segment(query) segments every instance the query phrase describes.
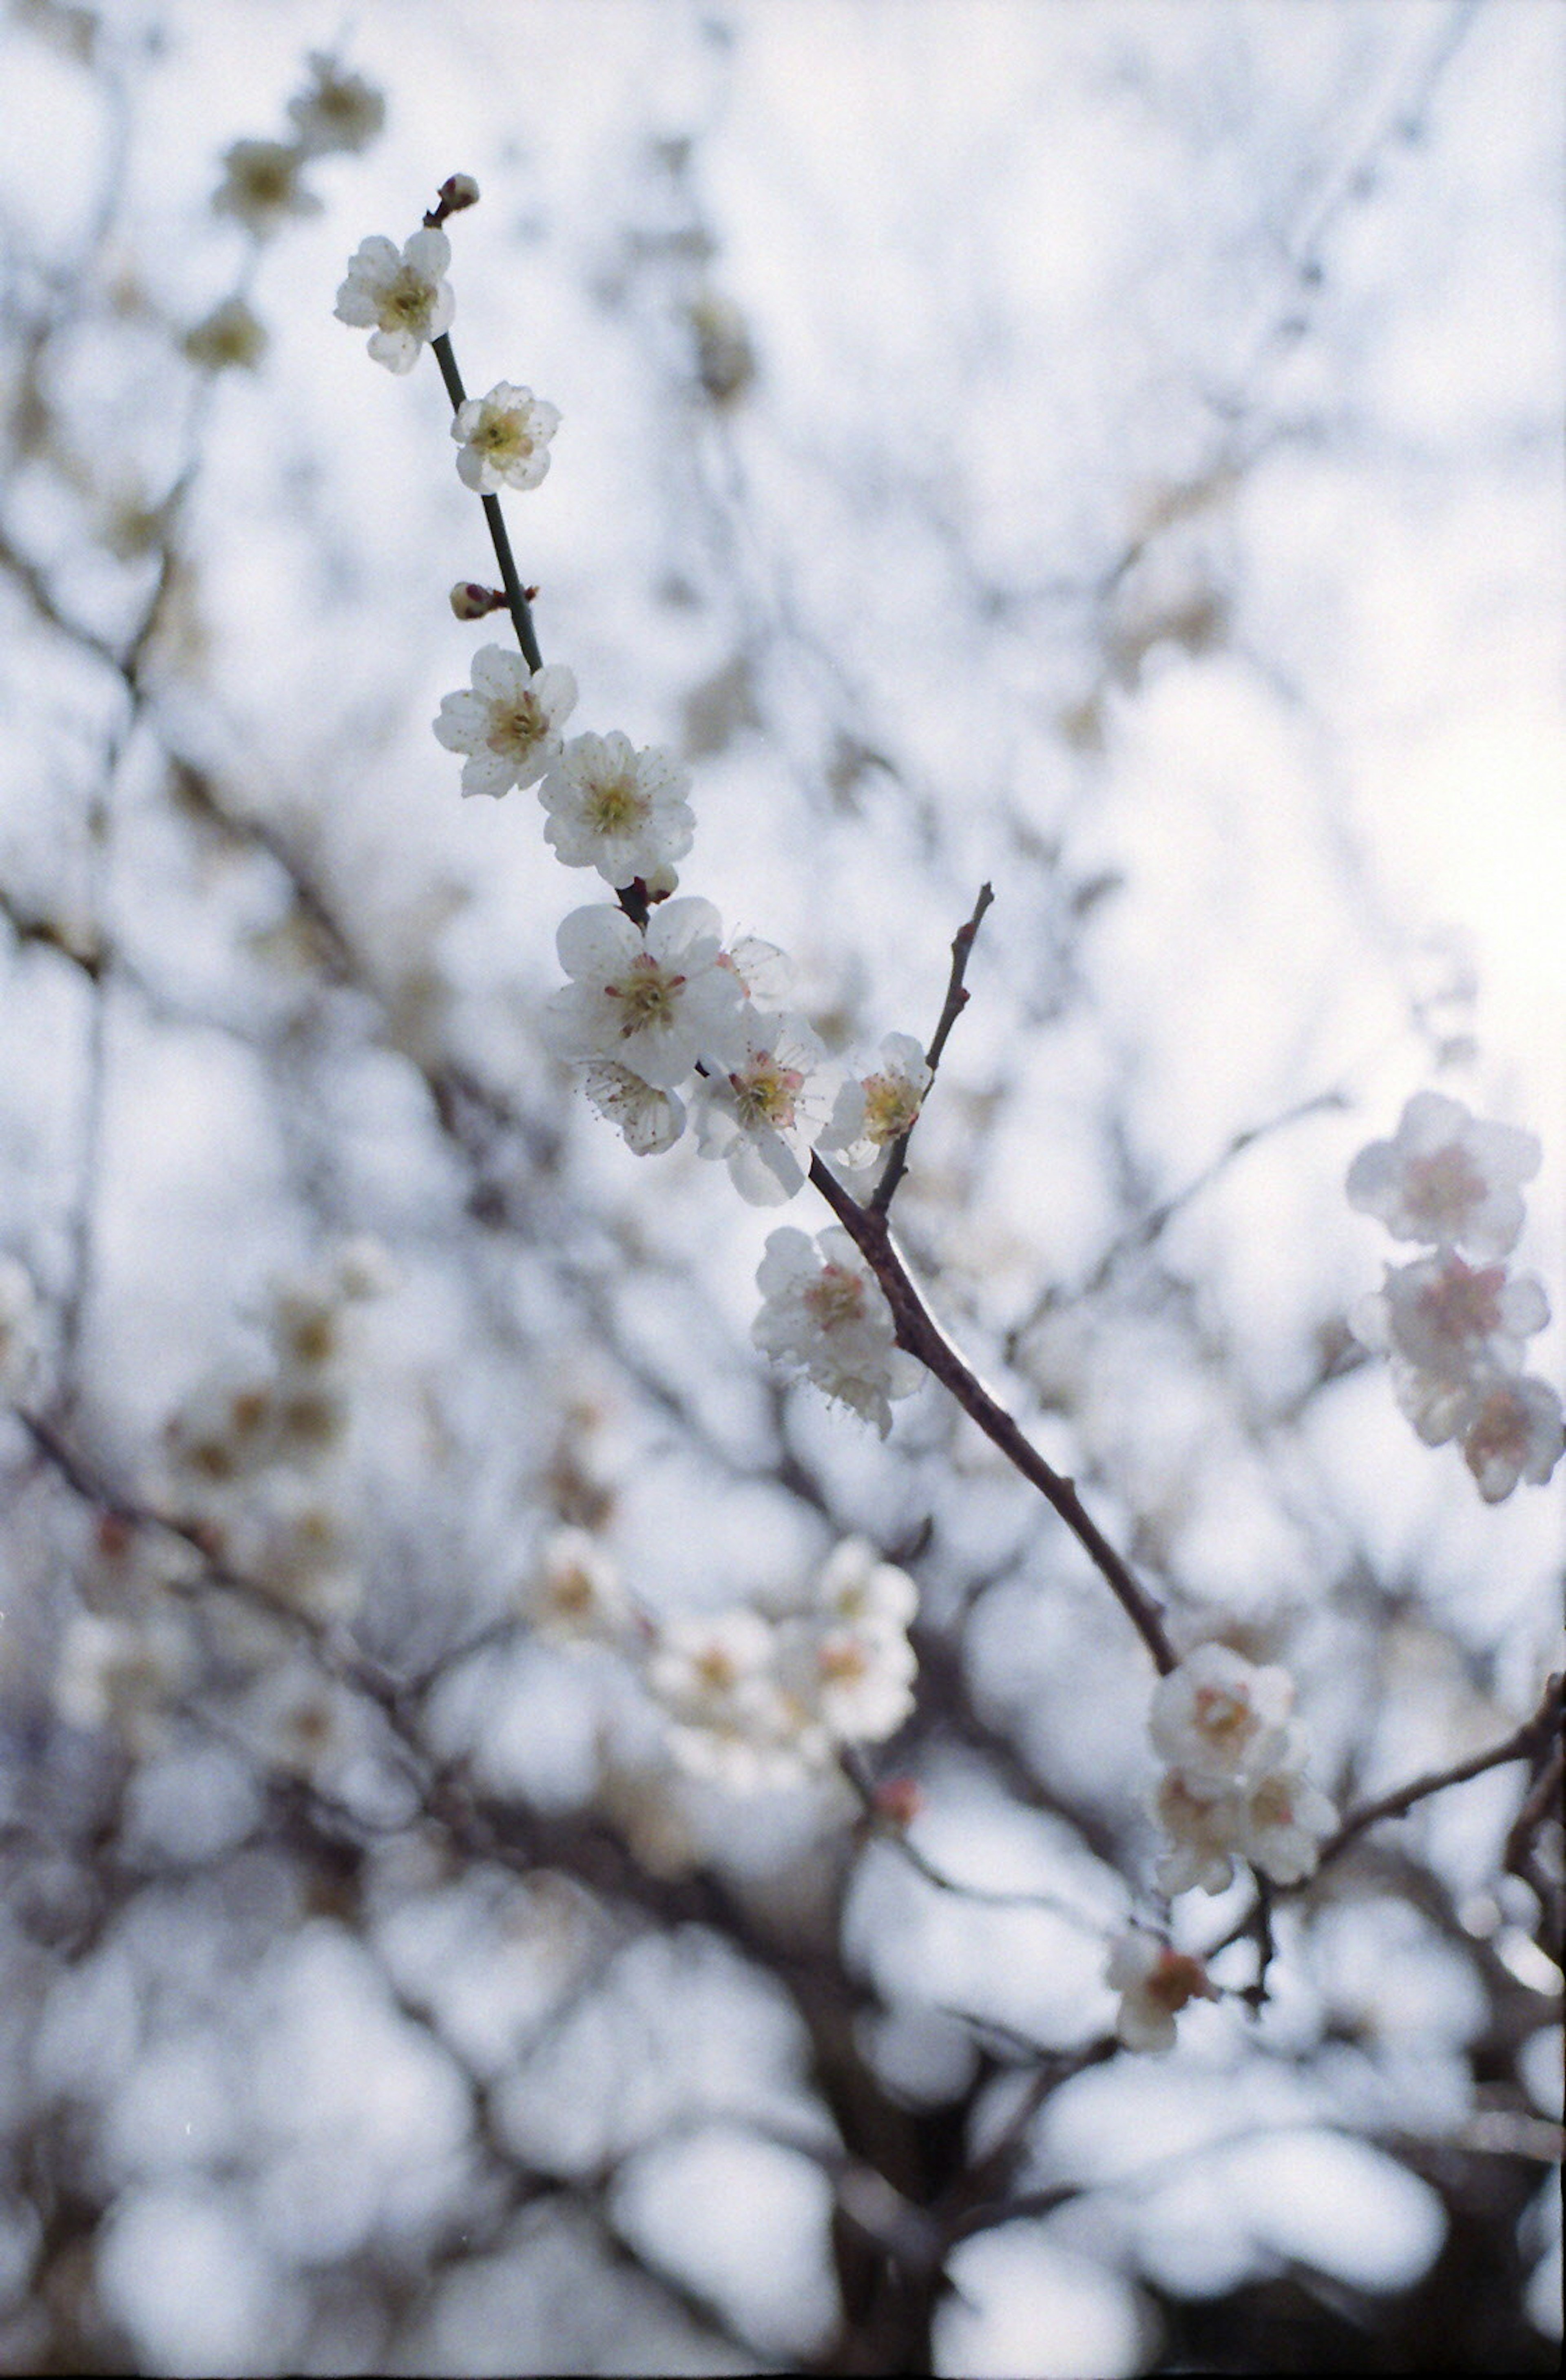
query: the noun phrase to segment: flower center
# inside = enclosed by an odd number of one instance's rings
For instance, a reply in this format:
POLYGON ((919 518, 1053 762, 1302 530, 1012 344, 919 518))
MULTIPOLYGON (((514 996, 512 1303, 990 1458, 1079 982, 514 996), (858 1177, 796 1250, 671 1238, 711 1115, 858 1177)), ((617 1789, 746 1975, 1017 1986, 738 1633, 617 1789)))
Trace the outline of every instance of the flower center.
POLYGON ((1518 1461, 1527 1452, 1528 1429, 1526 1415, 1519 1400, 1504 1387, 1487 1395, 1476 1419, 1463 1443, 1469 1463, 1477 1470, 1490 1460, 1518 1461))
POLYGON ((586 812, 588 821, 594 832, 603 836, 622 834, 644 821, 649 807, 632 776, 623 773, 590 783, 587 791, 586 812))
POLYGON ((804 1302, 821 1330, 828 1330, 854 1324, 863 1317, 866 1300, 866 1284, 860 1276, 844 1266, 829 1263, 805 1292, 804 1302))
POLYGON ((900 1136, 917 1119, 921 1102, 910 1085, 891 1075, 879 1075, 867 1079, 865 1121, 868 1136, 880 1147, 900 1136))
POLYGON ((796 1097, 803 1087, 804 1075, 796 1070, 783 1067, 772 1058, 761 1058, 743 1074, 731 1075, 730 1080, 742 1123, 753 1129, 758 1126, 786 1127, 794 1123, 796 1097))
POLYGON ((686 980, 683 975, 666 973, 648 953, 637 954, 620 981, 605 986, 606 995, 622 1002, 620 1033, 623 1039, 650 1028, 668 1026, 674 1019, 679 992, 686 980))
POLYGON ((526 692, 513 699, 500 701, 492 707, 487 742, 491 749, 516 760, 525 760, 532 748, 549 732, 536 698, 531 692, 526 692))
POLYGON ((1195 1697, 1196 1724, 1203 1738, 1215 1744, 1226 1745, 1241 1740, 1249 1730, 1253 1718, 1248 1704, 1243 1697, 1222 1688, 1206 1687, 1198 1690, 1195 1697))
POLYGON ((399 324, 411 330, 420 330, 428 320, 434 293, 430 284, 411 266, 404 265, 387 289, 382 303, 381 328, 390 328, 399 324))
POLYGON ((1439 1337, 1459 1342, 1487 1337, 1500 1327, 1499 1293, 1505 1281, 1504 1267, 1494 1266, 1475 1270, 1454 1257, 1443 1276, 1419 1292, 1418 1307, 1439 1337))
POLYGON ((1457 1224, 1484 1196, 1487 1186, 1455 1143, 1411 1162, 1406 1171, 1405 1206, 1411 1217, 1434 1226, 1457 1224))

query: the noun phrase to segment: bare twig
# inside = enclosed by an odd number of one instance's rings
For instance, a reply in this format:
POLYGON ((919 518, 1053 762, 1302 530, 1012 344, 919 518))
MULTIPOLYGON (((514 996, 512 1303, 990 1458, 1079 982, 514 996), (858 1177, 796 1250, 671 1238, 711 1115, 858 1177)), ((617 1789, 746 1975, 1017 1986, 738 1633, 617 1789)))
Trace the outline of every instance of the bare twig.
MULTIPOLYGON (((933 1080, 951 1031, 970 997, 964 984, 966 969, 980 923, 995 895, 988 880, 981 887, 972 916, 953 938, 951 972, 945 999, 936 1031, 924 1056, 933 1080)), ((871 1213, 884 1216, 906 1169, 908 1148, 918 1116, 894 1142, 868 1208, 871 1213)))
POLYGON ((1178 1666, 1158 1606, 1089 1515, 1072 1481, 1055 1472, 938 1327, 894 1248, 886 1218, 854 1201, 819 1157, 812 1158, 808 1175, 868 1263, 892 1308, 898 1344, 925 1366, 1013 1464, 1047 1499, 1099 1570, 1148 1648, 1161 1675, 1178 1666))

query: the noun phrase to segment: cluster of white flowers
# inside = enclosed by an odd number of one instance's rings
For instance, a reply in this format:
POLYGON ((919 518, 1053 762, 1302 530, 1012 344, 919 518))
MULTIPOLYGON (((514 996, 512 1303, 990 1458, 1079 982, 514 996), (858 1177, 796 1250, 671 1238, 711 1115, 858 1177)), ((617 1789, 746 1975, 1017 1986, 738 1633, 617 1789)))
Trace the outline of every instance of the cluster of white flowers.
POLYGON ((1244 1859, 1277 1885, 1296 1884, 1315 1869, 1318 1846, 1337 1821, 1333 1805, 1305 1775, 1305 1746, 1301 1730, 1291 1719, 1293 1682, 1281 1666, 1257 1666, 1221 1640, 1199 1643, 1154 1689, 1148 1727, 1154 1746, 1167 1765, 1155 1796, 1154 1809, 1170 1844, 1156 1867, 1160 1888, 1173 1895, 1198 1887, 1215 1894, 1231 1883, 1236 1859, 1244 1859))
POLYGON ((906 1634, 918 1600, 913 1582, 858 1538, 842 1542, 821 1569, 802 1608, 771 1620, 747 1604, 658 1620, 634 1604, 603 1547, 581 1529, 561 1529, 548 1540, 523 1604, 539 1634, 554 1644, 609 1646, 632 1664, 662 1720, 669 1753, 684 1770, 741 1791, 795 1786, 830 1773, 843 1744, 881 1741, 895 1732, 912 1710, 916 1658, 906 1634))
POLYGON ((1548 1322, 1548 1301, 1536 1276, 1510 1276, 1503 1262, 1518 1241, 1525 1212, 1520 1185, 1537 1172, 1542 1153, 1536 1136, 1514 1127, 1475 1120, 1461 1102, 1427 1090, 1409 1099, 1394 1138, 1372 1143, 1354 1159, 1346 1180, 1350 1203, 1383 1221, 1395 1238, 1428 1245, 1434 1252, 1386 1271, 1384 1288, 1362 1300, 1349 1320, 1361 1343, 1389 1357, 1397 1402, 1426 1444, 1458 1442, 1485 1501, 1503 1500, 1521 1480, 1548 1482, 1566 1442, 1560 1398, 1549 1383, 1522 1372, 1524 1342, 1548 1322))
POLYGON ((246 1578, 287 1606, 322 1621, 351 1617, 362 1593, 341 1480, 341 1456, 349 1419, 351 1378, 349 1305, 376 1293, 383 1282, 379 1251, 356 1245, 345 1251, 334 1266, 285 1277, 273 1284, 264 1319, 267 1354, 252 1363, 225 1364, 200 1380, 164 1427, 170 1497, 183 1513, 200 1522, 204 1541, 246 1578))
MULTIPOLYGON (((932 1073, 917 1040, 891 1034, 874 1067, 848 1079, 791 1002, 791 972, 783 953, 747 937, 727 943, 718 911, 701 898, 674 896, 695 834, 688 771, 663 747, 637 748, 623 732, 563 735, 578 694, 574 673, 490 644, 472 658, 470 687, 444 696, 432 729, 440 745, 463 758, 462 795, 496 797, 534 785, 545 815, 544 836, 564 866, 594 869, 619 901, 573 911, 558 929, 557 952, 568 982, 547 1003, 544 1036, 554 1054, 578 1070, 586 1097, 640 1156, 668 1151, 693 1123, 699 1154, 723 1161, 739 1194, 756 1205, 782 1204, 804 1187, 814 1148, 834 1158, 850 1182, 880 1160, 917 1118, 932 1073)), ((892 1319, 879 1286, 841 1232, 823 1235, 820 1256, 797 1233, 773 1235, 759 1279, 767 1303, 756 1327, 756 1343, 887 1431, 891 1402, 917 1386, 919 1367, 895 1350, 892 1319)), ((352 261, 335 308, 340 320, 375 328, 370 353, 398 372, 453 319, 445 234, 427 226, 398 250, 388 238, 366 239, 352 261)), ((526 386, 503 380, 484 398, 459 403, 452 425, 463 482, 479 493, 538 486, 560 414, 526 386)), ((458 617, 481 618, 504 599, 466 581, 453 594, 458 617)))
POLYGON ((312 80, 287 105, 295 128, 292 140, 241 139, 223 152, 224 178, 212 200, 215 212, 233 216, 259 240, 269 237, 287 220, 319 213, 322 201, 304 186, 301 174, 308 162, 329 153, 360 152, 378 135, 384 118, 384 101, 380 92, 359 77, 345 71, 332 55, 313 52, 309 58, 312 80))

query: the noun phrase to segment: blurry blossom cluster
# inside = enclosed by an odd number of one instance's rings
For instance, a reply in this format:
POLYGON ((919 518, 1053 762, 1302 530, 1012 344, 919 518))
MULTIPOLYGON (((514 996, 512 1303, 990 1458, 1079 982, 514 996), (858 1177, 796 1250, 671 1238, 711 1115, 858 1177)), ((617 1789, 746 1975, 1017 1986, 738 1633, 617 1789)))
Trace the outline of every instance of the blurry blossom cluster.
POLYGON ((1517 1127, 1475 1120, 1461 1101, 1424 1090, 1408 1099, 1395 1136, 1367 1145, 1350 1168, 1347 1187, 1352 1206, 1382 1220, 1395 1238, 1427 1245, 1432 1253, 1386 1270, 1384 1287, 1360 1302, 1350 1321, 1364 1346, 1388 1356, 1397 1402, 1427 1446, 1457 1442, 1485 1501, 1500 1502, 1523 1481, 1548 1483, 1563 1449, 1562 1404, 1552 1385, 1522 1370, 1524 1342, 1546 1326, 1550 1314, 1543 1284, 1535 1274, 1510 1275, 1504 1263, 1521 1234, 1525 1214, 1521 1186, 1537 1172, 1543 1153, 1536 1136, 1517 1127))

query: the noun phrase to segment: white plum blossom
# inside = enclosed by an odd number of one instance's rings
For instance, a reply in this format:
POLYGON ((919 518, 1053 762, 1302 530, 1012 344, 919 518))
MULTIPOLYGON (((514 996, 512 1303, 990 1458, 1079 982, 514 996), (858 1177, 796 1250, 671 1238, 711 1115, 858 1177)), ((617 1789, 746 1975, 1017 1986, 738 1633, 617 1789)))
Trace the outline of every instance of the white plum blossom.
POLYGON ((905 1630, 917 1614, 918 1597, 916 1584, 904 1571, 881 1560, 868 1540, 856 1536, 840 1543, 824 1565, 816 1585, 816 1600, 820 1609, 839 1627, 905 1630))
POLYGON ((28 1385, 37 1359, 40 1336, 37 1297, 30 1273, 16 1258, 0 1256, 0 1395, 17 1397, 28 1385))
POLYGON ((349 263, 347 275, 339 289, 334 314, 352 327, 376 326, 367 346, 371 357, 397 375, 410 371, 424 343, 445 333, 453 318, 455 302, 449 284, 443 278, 452 258, 449 240, 440 229, 425 228, 414 233, 399 253, 394 242, 382 235, 364 239, 349 263))
POLYGON ((55 1707, 68 1725, 85 1730, 114 1729, 135 1750, 150 1750, 159 1738, 169 1705, 188 1679, 191 1664, 189 1639, 173 1611, 163 1608, 129 1618, 79 1610, 68 1621, 60 1640, 53 1691, 55 1707))
POLYGON ((1145 1927, 1132 1926, 1114 1944, 1106 1969, 1106 1981, 1123 1996, 1116 2022, 1116 2034, 1127 2048, 1160 2053, 1174 2047, 1176 2037, 1175 2016, 1196 1998, 1216 1999, 1219 1996, 1199 1959, 1178 1951, 1145 1927))
POLYGON ((321 212, 321 199, 302 187, 299 176, 308 154, 300 145, 245 138, 231 143, 222 155, 225 176, 212 200, 213 212, 234 215, 258 239, 267 237, 289 219, 308 216, 321 212))
POLYGON ((682 1136, 686 1121, 686 1105, 675 1091, 652 1087, 625 1066, 605 1060, 588 1062, 582 1069, 582 1085, 586 1097, 598 1112, 619 1128, 629 1148, 637 1155, 662 1154, 682 1136))
POLYGON ((577 682, 570 668, 552 664, 531 672, 524 657, 498 645, 481 648, 471 662, 471 689, 444 696, 432 732, 445 749, 466 755, 460 787, 464 796, 485 795, 499 798, 515 786, 526 787, 543 776, 561 750, 560 727, 577 702, 577 682))
POLYGON ((920 1385, 922 1366, 895 1344, 895 1323, 882 1291, 845 1230, 832 1225, 813 1239, 800 1230, 788 1226, 771 1234, 757 1279, 765 1302, 752 1327, 752 1339, 759 1350, 819 1387, 828 1397, 845 1403, 886 1436, 891 1427, 891 1402, 911 1394, 920 1385))
POLYGON ((882 1039, 879 1067, 844 1084, 838 1094, 831 1120, 818 1145, 823 1152, 837 1155, 847 1169, 856 1172, 872 1164, 915 1123, 932 1076, 920 1044, 911 1036, 895 1032, 882 1039))
POLYGON ((362 78, 345 69, 331 53, 310 52, 307 61, 312 74, 312 85, 288 102, 288 112, 296 126, 299 146, 307 155, 361 152, 380 134, 386 106, 382 92, 362 78))
POLYGON ((616 1565, 599 1541, 579 1528, 564 1527, 554 1531, 543 1545, 538 1568, 523 1597, 527 1615, 540 1636, 549 1641, 574 1647, 591 1644, 622 1645, 635 1633, 636 1616, 633 1605, 621 1584, 616 1565))
POLYGON ((773 1628, 750 1608, 736 1606, 710 1615, 674 1618, 662 1625, 645 1672, 648 1689, 667 1717, 669 1746, 680 1766, 742 1791, 795 1783, 824 1757, 824 1740, 799 1699, 786 1692, 778 1676, 779 1644, 773 1628))
POLYGON ((522 492, 537 486, 547 473, 551 457, 547 447, 562 419, 555 406, 535 397, 529 388, 501 382, 482 398, 466 400, 456 411, 450 432, 460 447, 455 465, 464 485, 480 493, 492 493, 504 486, 522 492))
POLYGON ((656 1089, 671 1089, 691 1075, 699 1058, 727 1065, 742 1056, 741 992, 732 970, 720 965, 722 924, 711 904, 689 896, 668 901, 652 913, 643 932, 619 909, 606 905, 577 909, 563 921, 556 937, 560 962, 573 981, 550 998, 544 1016, 544 1036, 558 1056, 576 1062, 612 1061, 656 1089))
POLYGON ((1208 1783, 1220 1788, 1248 1780, 1281 1764, 1291 1747, 1288 1723, 1293 1698, 1293 1680, 1282 1667, 1257 1666, 1225 1644, 1209 1640, 1199 1645, 1153 1689, 1148 1729, 1156 1750, 1199 1790, 1208 1783))
POLYGON ((882 1741, 896 1731, 913 1710, 917 1658, 905 1635, 893 1627, 843 1627, 829 1629, 815 1644, 813 1708, 830 1735, 838 1742, 882 1741))
POLYGON ((242 297, 231 297, 215 308, 188 331, 181 345, 186 357, 198 369, 213 371, 231 368, 254 369, 269 344, 266 329, 242 297))
POLYGON ((1452 1249, 1444 1248, 1402 1267, 1387 1267, 1384 1289, 1360 1301, 1349 1318, 1354 1335, 1373 1351, 1390 1353, 1439 1382, 1462 1383, 1480 1367, 1509 1372, 1521 1368, 1523 1340, 1547 1326, 1550 1309, 1542 1285, 1535 1275, 1511 1279, 1499 1264, 1475 1269, 1452 1249))
POLYGON ((1220 1787, 1200 1790, 1176 1767, 1164 1772, 1152 1806, 1170 1844, 1159 1856, 1155 1872, 1160 1890, 1172 1895, 1198 1888, 1209 1893, 1222 1892, 1233 1879, 1236 1851, 1244 1825, 1244 1805, 1239 1792, 1220 1787))
POLYGON ((1242 1855, 1277 1886, 1298 1884, 1316 1870, 1319 1844, 1332 1831, 1338 1816, 1334 1805, 1298 1767, 1283 1767, 1267 1772, 1249 1785, 1240 1798, 1237 1847, 1242 1855))
POLYGON ((639 751, 617 730, 602 736, 588 734, 571 739, 553 761, 537 791, 548 816, 544 835, 564 866, 593 866, 611 887, 625 887, 639 878, 646 883, 690 850, 696 824, 687 800, 690 785, 689 772, 668 752, 657 747, 639 751))
POLYGON ((1427 1089, 1409 1099, 1393 1138, 1371 1143, 1355 1157, 1346 1179, 1350 1205, 1382 1220, 1394 1237, 1463 1248, 1482 1259, 1503 1257, 1512 1249, 1522 1228, 1524 1208, 1519 1185, 1537 1172, 1543 1153, 1536 1136, 1520 1128, 1475 1120, 1463 1103, 1427 1089))
POLYGON ((786 1014, 767 1015, 747 1003, 744 1054, 725 1073, 714 1073, 698 1085, 693 1099, 701 1155, 724 1160, 736 1189, 750 1204, 775 1205, 794 1196, 804 1184, 811 1143, 825 1124, 830 1111, 835 1074, 818 1038, 802 1019, 786 1014))
POLYGON ((1539 1486, 1548 1482, 1563 1451, 1562 1402, 1553 1387, 1538 1378, 1479 1375, 1470 1385, 1467 1400, 1452 1434, 1461 1438, 1464 1457, 1484 1500, 1497 1503, 1509 1496, 1520 1478, 1539 1486))

